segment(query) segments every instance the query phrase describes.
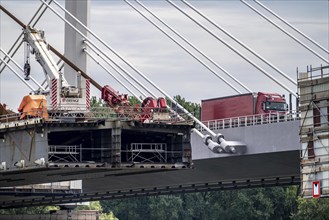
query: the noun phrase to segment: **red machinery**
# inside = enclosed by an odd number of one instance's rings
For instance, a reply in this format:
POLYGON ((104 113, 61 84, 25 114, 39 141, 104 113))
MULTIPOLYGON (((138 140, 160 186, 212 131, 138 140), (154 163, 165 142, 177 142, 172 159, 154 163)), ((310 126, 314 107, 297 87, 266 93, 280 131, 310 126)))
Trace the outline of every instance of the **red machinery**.
MULTIPOLYGON (((141 104, 141 108, 139 109, 137 104, 135 111, 140 113, 139 119, 143 122, 146 120, 151 118, 153 114, 159 114, 160 112, 159 110, 165 109, 167 108, 167 104, 165 98, 161 97, 157 99, 155 99, 151 97, 148 97, 143 100, 141 104)), ((111 87, 107 85, 102 88, 101 93, 101 97, 105 102, 105 103, 111 107, 123 106, 124 107, 132 108, 131 104, 129 103, 128 96, 127 94, 120 94, 111 87)))
POLYGON ((101 96, 102 100, 104 100, 108 105, 112 107, 116 106, 120 104, 121 105, 128 105, 129 103, 127 94, 120 94, 111 87, 107 85, 103 87, 101 91, 101 96))

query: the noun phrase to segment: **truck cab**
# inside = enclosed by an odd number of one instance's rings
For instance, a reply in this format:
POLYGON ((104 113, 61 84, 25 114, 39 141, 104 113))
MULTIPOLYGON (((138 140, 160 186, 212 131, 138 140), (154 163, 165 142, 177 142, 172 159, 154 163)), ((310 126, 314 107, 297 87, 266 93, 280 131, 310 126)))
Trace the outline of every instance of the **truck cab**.
POLYGON ((281 114, 285 114, 288 108, 288 106, 286 102, 285 97, 279 94, 275 93, 270 93, 258 92, 257 95, 257 99, 256 103, 255 114, 273 113, 277 114, 277 113, 281 114))

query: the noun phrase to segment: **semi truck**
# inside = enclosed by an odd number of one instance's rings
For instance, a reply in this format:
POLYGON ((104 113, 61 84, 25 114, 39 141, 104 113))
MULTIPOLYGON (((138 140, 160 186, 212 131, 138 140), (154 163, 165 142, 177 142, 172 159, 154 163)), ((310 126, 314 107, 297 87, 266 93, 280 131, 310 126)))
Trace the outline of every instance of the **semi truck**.
POLYGON ((201 101, 201 120, 206 121, 244 116, 264 114, 286 114, 288 106, 284 96, 276 93, 271 93, 259 92, 257 93, 250 93, 224 97, 216 98, 209 99, 201 101))

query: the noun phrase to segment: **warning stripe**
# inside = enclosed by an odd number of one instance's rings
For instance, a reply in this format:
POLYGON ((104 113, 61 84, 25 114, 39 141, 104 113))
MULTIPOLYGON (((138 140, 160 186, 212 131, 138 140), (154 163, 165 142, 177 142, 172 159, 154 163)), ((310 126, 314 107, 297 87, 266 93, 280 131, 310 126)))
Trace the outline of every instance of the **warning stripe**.
POLYGON ((56 109, 57 107, 57 79, 52 79, 51 98, 51 104, 53 109, 56 109))
POLYGON ((86 108, 89 109, 90 107, 90 82, 87 78, 86 80, 86 108))

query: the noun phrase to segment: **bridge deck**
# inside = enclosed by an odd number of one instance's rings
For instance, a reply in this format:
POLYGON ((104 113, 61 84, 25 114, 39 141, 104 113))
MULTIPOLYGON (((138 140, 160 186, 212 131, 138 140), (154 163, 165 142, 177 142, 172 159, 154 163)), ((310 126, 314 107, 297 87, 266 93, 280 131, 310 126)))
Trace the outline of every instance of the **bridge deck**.
MULTIPOLYGON (((0 205, 4 207, 8 206, 15 207, 30 205, 41 205, 68 202, 108 199, 150 195, 159 195, 173 193, 194 192, 208 190, 219 190, 239 188, 284 185, 299 184, 299 150, 282 152, 241 156, 195 160, 195 169, 177 170, 158 172, 148 172, 129 174, 117 174, 103 170, 101 173, 85 174, 91 176, 83 181, 83 189, 84 193, 79 195, 59 195, 55 197, 45 194, 28 197, 27 195, 21 196, 19 194, 11 195, 6 194, 1 196, 0 205)), ((11 181, 28 181, 33 177, 38 175, 25 174, 21 174, 11 181)), ((59 174, 57 176, 68 175, 67 173, 59 174)), ((71 176, 67 176, 74 178, 73 172, 71 176)))
POLYGON ((138 169, 138 172, 125 172, 106 169, 88 170, 79 168, 34 170, 35 172, 20 173, 0 176, 0 184, 6 182, 18 185, 46 179, 52 181, 75 179, 83 179, 83 194, 78 195, 59 195, 54 198, 49 195, 28 196, 22 197, 18 194, 0 196, 0 206, 18 206, 51 204, 68 202, 120 198, 126 197, 202 191, 207 190, 217 190, 237 188, 294 184, 299 184, 300 178, 299 162, 300 160, 298 131, 299 121, 294 121, 271 124, 228 129, 215 131, 225 134, 229 139, 240 138, 247 143, 248 150, 246 155, 235 155, 235 156, 212 154, 196 137, 192 136, 192 146, 194 169, 177 170, 173 169, 138 169), (251 135, 258 133, 262 135, 251 135))

